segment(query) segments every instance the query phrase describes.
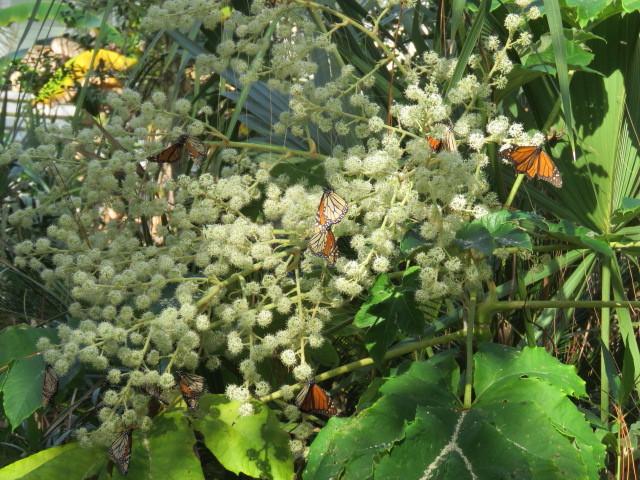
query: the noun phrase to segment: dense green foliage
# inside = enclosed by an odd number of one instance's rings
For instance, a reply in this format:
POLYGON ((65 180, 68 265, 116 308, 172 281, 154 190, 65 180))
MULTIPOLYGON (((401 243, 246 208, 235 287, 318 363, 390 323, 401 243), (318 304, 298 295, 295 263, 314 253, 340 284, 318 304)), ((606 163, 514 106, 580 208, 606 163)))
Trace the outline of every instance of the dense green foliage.
POLYGON ((0 479, 71 479, 124 477, 107 453, 117 439, 132 433, 127 478, 561 479, 635 478, 639 425, 640 357, 635 279, 640 271, 640 3, 627 1, 492 1, 201 0, 72 0, 23 2, 0 11, 0 26, 19 26, 26 33, 0 61, 6 93, 1 113, 0 242, 0 479), (517 174, 508 155, 521 145, 548 151, 563 180, 517 174), (295 395, 310 380, 329 390, 337 411, 304 412, 295 395), (326 224, 317 204, 329 185, 349 206, 336 221, 326 224), (186 372, 203 376, 208 393, 189 399, 182 381, 186 372), (55 124, 47 110, 61 101, 75 104, 75 116, 55 124), (46 366, 60 380, 54 396, 43 400, 46 366), (64 40, 40 35, 48 21, 68 32, 64 40), (28 93, 15 113, 10 99, 28 93), (323 250, 335 234, 335 251, 323 250))

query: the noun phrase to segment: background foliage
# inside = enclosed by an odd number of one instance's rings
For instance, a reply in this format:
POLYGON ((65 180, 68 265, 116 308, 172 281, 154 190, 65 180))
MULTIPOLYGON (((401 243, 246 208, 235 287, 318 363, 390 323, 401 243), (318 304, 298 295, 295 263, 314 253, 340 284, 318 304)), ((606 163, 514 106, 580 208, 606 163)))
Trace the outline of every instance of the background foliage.
POLYGON ((0 334, 0 478, 107 478, 120 476, 105 451, 117 430, 135 425, 129 478, 503 478, 636 478, 640 355, 635 332, 640 202, 638 116, 640 4, 626 1, 574 2, 375 2, 325 1, 133 2, 79 1, 21 2, 0 11, 4 97, 0 120, 2 128, 0 334), (531 141, 556 129, 565 137, 549 150, 564 178, 561 190, 517 176, 497 155, 502 143, 531 141), (350 214, 335 228, 341 257, 334 270, 304 253, 321 187, 329 183, 350 202, 350 214), (309 373, 331 391, 341 416, 328 419, 302 415, 290 401, 309 373), (185 131, 204 139, 208 153, 201 163, 183 159, 170 171, 145 161, 185 131), (209 390, 194 413, 187 410, 166 374, 175 366, 204 374, 209 390), (51 405, 42 408, 41 385, 47 361, 60 372, 60 389, 51 405), (431 152, 424 138, 443 135, 451 127, 461 154, 431 152), (75 113, 58 128, 49 109, 61 103, 75 104, 75 113), (148 385, 158 385, 169 404, 150 414, 148 385), (120 289, 125 292, 112 317, 107 305, 120 289), (8 41, 17 27, 24 33, 17 44, 8 41), (141 161, 148 170, 146 181, 135 172, 141 161), (172 336, 162 340, 149 325, 172 336), (454 178, 465 187, 453 192, 454 178))

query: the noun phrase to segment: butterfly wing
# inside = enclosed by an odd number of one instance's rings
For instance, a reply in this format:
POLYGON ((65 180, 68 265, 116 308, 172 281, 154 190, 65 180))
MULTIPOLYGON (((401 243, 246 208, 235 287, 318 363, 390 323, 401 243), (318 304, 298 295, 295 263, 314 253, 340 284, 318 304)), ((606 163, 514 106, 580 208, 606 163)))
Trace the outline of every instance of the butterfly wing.
POLYGON ((449 127, 445 131, 442 139, 438 139, 430 136, 427 137, 427 140, 432 151, 437 153, 443 150, 451 152, 457 151, 457 145, 453 131, 449 127))
POLYGON ((529 179, 536 177, 548 182, 557 188, 562 187, 562 178, 559 171, 549 155, 541 147, 531 146, 518 146, 504 151, 502 155, 513 163, 517 172, 526 174, 529 179))
POLYGON ((204 393, 205 387, 205 380, 202 376, 190 373, 183 372, 179 372, 179 389, 189 409, 193 410, 197 408, 199 404, 199 397, 204 393))
POLYGON ((317 224, 309 239, 308 248, 314 255, 319 256, 324 258, 324 249, 328 234, 328 230, 321 225, 317 224))
POLYGON ((197 158, 204 157, 206 153, 206 149, 203 143, 193 137, 188 137, 185 144, 189 156, 193 159, 197 158))
POLYGON ((298 393, 296 396, 295 401, 296 406, 301 410, 303 410, 306 405, 306 402, 309 391, 312 384, 313 383, 306 383, 298 393))
POLYGON ((47 406, 58 390, 59 381, 57 376, 53 368, 48 364, 45 369, 42 390, 42 402, 44 406, 47 406))
POLYGON ((557 188, 562 188, 562 177, 557 167, 554 163, 551 158, 546 152, 542 151, 538 159, 537 172, 537 176, 541 179, 548 182, 552 185, 557 188))
POLYGON ((335 237, 332 231, 328 229, 322 256, 327 260, 330 265, 334 265, 336 262, 339 255, 338 253, 337 242, 335 237))
POLYGON ((330 417, 337 414, 337 410, 333 403, 331 398, 326 391, 315 383, 307 383, 303 389, 299 393, 296 398, 296 404, 300 410, 307 413, 318 414, 326 417, 330 417))
POLYGON ((427 140, 427 141, 430 147, 433 152, 437 153, 441 151, 443 145, 442 141, 436 138, 429 136, 428 135, 427 140))
POLYGON ((341 221, 348 211, 348 205, 346 201, 332 190, 330 189, 325 189, 321 199, 316 217, 317 219, 317 223, 326 228, 341 221))
POLYGON ((454 133, 450 128, 447 128, 444 135, 443 142, 443 146, 444 150, 451 152, 457 152, 457 145, 454 133))
POLYGON ((336 261, 338 257, 337 243, 334 235, 331 230, 320 225, 317 224, 309 240, 308 249, 315 255, 323 258, 333 265, 336 261))
POLYGON ((108 451, 109 457, 117 466, 122 475, 126 475, 128 471, 132 448, 132 430, 126 430, 119 434, 112 443, 108 451))
POLYGON ((157 163, 174 163, 181 159, 184 143, 177 142, 170 145, 160 152, 147 158, 149 161, 157 163))
POLYGON ((516 171, 520 173, 526 173, 529 178, 533 178, 536 173, 537 158, 542 150, 540 147, 532 146, 518 146, 501 151, 501 155, 512 162, 516 171))

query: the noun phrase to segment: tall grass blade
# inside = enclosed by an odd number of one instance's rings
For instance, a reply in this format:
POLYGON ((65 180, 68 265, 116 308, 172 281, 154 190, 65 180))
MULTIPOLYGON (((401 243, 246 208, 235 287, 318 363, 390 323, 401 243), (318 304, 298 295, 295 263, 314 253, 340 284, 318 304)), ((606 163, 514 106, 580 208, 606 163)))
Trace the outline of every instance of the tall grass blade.
POLYGON ((484 23, 488 15, 491 4, 491 1, 487 0, 482 0, 471 28, 466 38, 457 61, 457 64, 452 77, 447 86, 446 91, 450 91, 461 79, 468 65, 468 61, 476 46, 482 31, 484 23))
POLYGON ((566 40, 564 32, 560 7, 560 3, 556 0, 544 0, 544 5, 551 36, 553 48, 555 56, 556 68, 563 108, 564 118, 567 129, 567 134, 571 145, 572 155, 575 161, 576 154, 573 116, 571 102, 571 95, 570 91, 566 49, 566 40))

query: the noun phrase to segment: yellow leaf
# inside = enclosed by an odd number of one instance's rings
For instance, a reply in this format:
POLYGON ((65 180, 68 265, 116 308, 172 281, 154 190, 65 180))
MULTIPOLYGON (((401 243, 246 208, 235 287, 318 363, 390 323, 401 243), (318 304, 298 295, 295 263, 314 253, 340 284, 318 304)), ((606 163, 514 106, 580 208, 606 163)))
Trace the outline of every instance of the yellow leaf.
MULTIPOLYGON (((93 70, 100 71, 125 71, 136 63, 138 59, 131 57, 127 57, 116 52, 103 49, 97 51, 93 64, 93 70)), ((87 50, 70 59, 66 62, 65 66, 73 71, 76 79, 83 78, 91 68, 91 59, 93 58, 94 50, 87 50)))

